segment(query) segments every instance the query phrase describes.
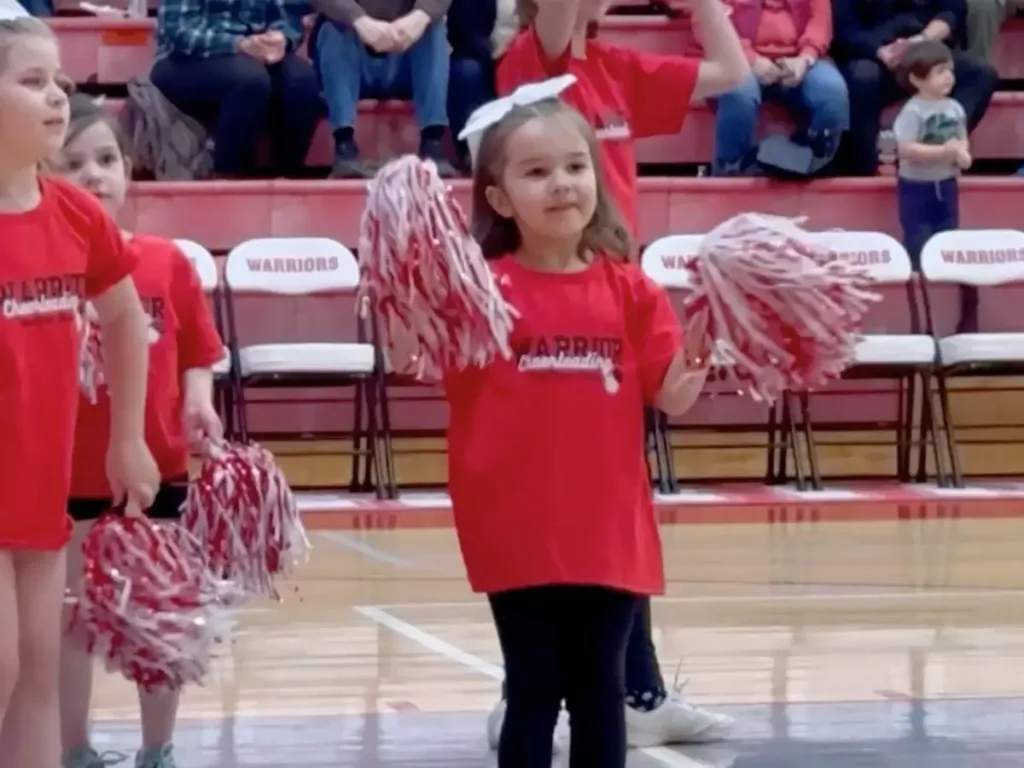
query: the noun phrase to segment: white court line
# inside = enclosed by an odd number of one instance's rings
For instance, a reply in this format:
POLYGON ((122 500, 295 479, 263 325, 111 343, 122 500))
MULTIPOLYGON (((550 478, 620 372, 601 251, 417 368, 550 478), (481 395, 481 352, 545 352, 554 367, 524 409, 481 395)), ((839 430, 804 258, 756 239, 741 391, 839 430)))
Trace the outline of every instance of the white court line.
MULTIPOLYGON (((503 668, 464 650, 441 638, 395 616, 378 606, 355 606, 354 610, 365 617, 421 645, 431 651, 452 661, 467 667, 482 675, 498 681, 505 679, 503 668)), ((662 748, 648 748, 636 750, 661 764, 675 768, 703 768, 701 763, 668 749, 662 748)))
POLYGON ((480 674, 496 680, 503 680, 504 674, 502 667, 485 660, 454 645, 420 628, 393 615, 377 606, 355 606, 354 611, 385 627, 418 643, 430 650, 455 662, 474 670, 480 674))
MULTIPOLYGON (((802 602, 872 602, 949 600, 956 599, 979 600, 993 598, 1024 598, 1024 590, 986 590, 952 591, 935 589, 931 590, 906 592, 826 593, 769 594, 702 596, 654 597, 654 602, 693 605, 717 605, 756 602, 762 604, 772 604, 802 602)), ((470 601, 454 602, 430 602, 381 604, 376 607, 387 610, 438 609, 455 609, 484 604, 470 601)))
POLYGON ((371 560, 402 569, 417 569, 425 567, 413 560, 377 547, 352 535, 338 531, 318 531, 315 535, 326 539, 333 544, 357 553, 371 560))

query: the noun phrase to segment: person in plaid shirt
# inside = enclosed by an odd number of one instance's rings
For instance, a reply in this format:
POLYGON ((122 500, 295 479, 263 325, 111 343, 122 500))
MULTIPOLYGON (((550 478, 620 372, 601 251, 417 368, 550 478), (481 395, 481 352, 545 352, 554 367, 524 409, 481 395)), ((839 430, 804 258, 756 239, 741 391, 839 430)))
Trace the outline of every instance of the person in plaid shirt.
POLYGON ((150 79, 172 104, 209 126, 214 140, 214 172, 223 179, 253 176, 257 143, 262 136, 270 135, 274 176, 294 176, 301 170, 322 110, 317 80, 312 68, 297 52, 304 34, 303 16, 308 10, 307 4, 284 0, 160 0, 157 27, 157 51, 150 79))

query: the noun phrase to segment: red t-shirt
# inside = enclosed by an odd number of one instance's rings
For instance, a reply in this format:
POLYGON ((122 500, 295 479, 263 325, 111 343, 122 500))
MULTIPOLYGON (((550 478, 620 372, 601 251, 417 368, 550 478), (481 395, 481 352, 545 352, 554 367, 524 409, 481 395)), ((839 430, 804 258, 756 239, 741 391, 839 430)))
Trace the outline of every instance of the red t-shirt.
POLYGON ((645 461, 644 406, 655 398, 672 357, 681 345, 680 323, 665 292, 642 274, 638 267, 600 258, 583 272, 553 274, 530 270, 509 256, 491 263, 504 295, 520 314, 512 334, 513 359, 447 374, 445 385, 451 416, 448 430, 449 484, 458 536, 472 589, 488 593, 547 584, 599 584, 644 595, 664 591, 662 556, 645 461))
POLYGON ((82 320, 82 299, 106 292, 132 272, 136 257, 126 251, 119 229, 91 195, 60 179, 48 178, 41 181, 42 200, 34 210, 20 214, 0 213, 0 430, 0 548, 57 549, 65 545, 71 529, 65 511, 68 496, 76 413, 79 395, 79 360, 82 320))
MULTIPOLYGON (((127 248, 138 257, 138 264, 132 277, 149 320, 149 367, 146 414, 146 440, 164 480, 184 476, 188 469, 188 444, 184 433, 182 375, 188 369, 210 367, 223 357, 223 347, 198 276, 190 261, 171 241, 157 237, 136 235, 127 241, 127 248)), ((75 442, 71 489, 71 498, 107 498, 111 494, 105 470, 105 457, 110 435, 110 401, 105 387, 101 387, 95 405, 83 397, 80 403, 75 442)))
POLYGON ((506 95, 522 85, 569 73, 577 77, 577 82, 563 93, 563 99, 583 114, 595 129, 601 153, 600 159, 609 190, 632 233, 638 233, 636 160, 634 139, 678 133, 683 126, 697 81, 700 61, 680 56, 657 55, 588 40, 585 58, 573 58, 569 49, 555 61, 547 58, 534 31, 528 28, 517 36, 498 67, 497 82, 499 94, 506 95))

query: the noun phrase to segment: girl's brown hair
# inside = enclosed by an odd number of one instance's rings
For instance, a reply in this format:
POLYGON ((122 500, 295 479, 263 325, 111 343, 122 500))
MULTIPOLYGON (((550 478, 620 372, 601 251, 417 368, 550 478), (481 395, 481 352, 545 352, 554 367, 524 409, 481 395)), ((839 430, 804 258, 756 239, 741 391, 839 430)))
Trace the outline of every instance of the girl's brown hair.
POLYGON ((0 20, 0 71, 6 68, 9 50, 13 41, 21 37, 38 37, 56 39, 49 26, 37 18, 28 16, 0 20))
POLYGON ((68 130, 64 142, 65 148, 88 129, 98 123, 104 123, 111 131, 123 158, 130 158, 130 148, 123 132, 117 122, 104 108, 101 102, 81 93, 72 93, 69 98, 69 119, 68 130))
POLYGON ((480 244, 485 259, 493 259, 517 251, 521 246, 521 236, 516 222, 497 213, 488 202, 486 192, 489 187, 499 186, 507 163, 505 148, 509 136, 531 120, 559 118, 569 121, 586 140, 597 181, 596 210, 583 232, 580 249, 627 260, 633 250, 629 233, 605 188, 597 145, 593 130, 581 114, 557 99, 549 99, 526 106, 515 106, 502 120, 488 128, 482 137, 476 158, 473 188, 471 231, 474 237, 480 244))

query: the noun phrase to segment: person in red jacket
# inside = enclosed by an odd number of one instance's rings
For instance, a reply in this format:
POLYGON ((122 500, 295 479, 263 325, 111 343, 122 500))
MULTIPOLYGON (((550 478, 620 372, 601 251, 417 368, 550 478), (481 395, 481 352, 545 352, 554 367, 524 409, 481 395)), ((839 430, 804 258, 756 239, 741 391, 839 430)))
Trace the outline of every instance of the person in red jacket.
POLYGON ((106 456, 105 472, 115 495, 137 508, 150 505, 158 482, 157 469, 144 440, 143 423, 147 361, 140 301, 130 278, 136 257, 125 248, 116 225, 91 196, 61 179, 40 175, 40 164, 61 147, 69 116, 57 42, 49 28, 14 4, 0 3, 0 244, 0 475, 0 760, 5 768, 52 768, 60 761, 58 677, 66 547, 71 530, 65 507, 69 489, 76 412, 78 407, 83 300, 91 300, 108 355, 105 372, 111 388, 107 442, 95 449, 106 456))
POLYGON ((731 17, 751 66, 751 73, 740 86, 718 97, 716 104, 715 153, 712 167, 714 175, 742 175, 775 169, 802 176, 819 173, 829 164, 837 152, 842 135, 850 126, 849 98, 845 81, 834 64, 826 56, 832 36, 832 0, 731 0, 731 17), (786 106, 799 124, 791 139, 780 135, 768 137, 759 148, 756 141, 760 108, 763 102, 775 102, 786 106))
POLYGON ((570 768, 623 768, 626 754, 625 655, 631 627, 643 608, 643 598, 664 590, 661 548, 644 457, 644 407, 653 406, 676 415, 688 409, 699 395, 707 373, 684 350, 680 324, 666 293, 629 260, 632 245, 601 175, 597 141, 586 117, 552 97, 524 105, 525 93, 481 108, 486 117, 469 121, 482 134, 470 140, 475 166, 472 229, 506 299, 519 313, 510 340, 512 358, 447 373, 444 384, 451 414, 448 432, 449 481, 458 538, 472 588, 488 595, 505 663, 507 703, 497 749, 500 768, 548 765, 562 700, 569 712, 572 736, 569 759, 570 768))
MULTIPOLYGON (((131 275, 148 317, 149 372, 145 424, 146 439, 160 470, 161 484, 147 516, 156 520, 177 521, 187 494, 189 447, 201 450, 205 440, 222 438, 221 424, 213 404, 213 365, 223 357, 223 348, 195 270, 188 258, 170 241, 157 237, 125 234, 125 248, 136 256, 138 265, 131 275)), ((96 197, 113 215, 124 205, 130 168, 121 137, 101 107, 84 95, 74 95, 66 143, 54 164, 57 171, 96 197)), ((108 441, 110 400, 104 387, 100 387, 94 403, 83 397, 76 426, 68 513, 75 522, 74 545, 69 557, 68 588, 73 591, 81 581, 81 544, 95 520, 112 508, 112 494, 103 471, 103 447, 108 441)), ((65 768, 101 768, 108 763, 90 746, 88 722, 93 670, 92 659, 73 632, 65 636, 61 656, 61 719, 65 768)), ((136 760, 136 768, 175 768, 171 743, 179 692, 139 690, 143 744, 136 760)))
MULTIPOLYGON (((594 32, 610 0, 518 0, 519 14, 526 27, 513 42, 498 67, 498 93, 505 95, 522 85, 569 73, 578 81, 562 95, 565 101, 581 112, 595 131, 605 184, 633 236, 638 232, 636 139, 680 132, 693 104, 741 85, 750 71, 745 53, 723 5, 717 0, 697 0, 674 4, 692 13, 705 52, 703 60, 676 55, 658 55, 606 43, 594 32)), ((631 633, 627 659, 627 690, 630 746, 647 747, 664 744, 712 741, 723 738, 732 727, 732 719, 694 706, 678 692, 666 689, 652 642, 650 604, 645 602, 643 614, 631 633)), ((495 746, 500 732, 505 703, 499 701, 488 718, 488 741, 495 746)))

